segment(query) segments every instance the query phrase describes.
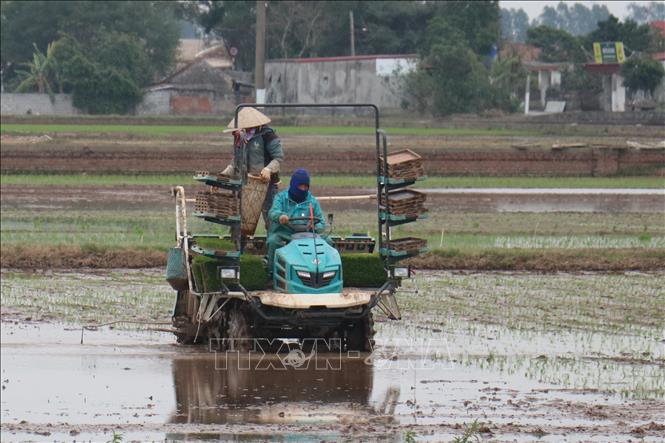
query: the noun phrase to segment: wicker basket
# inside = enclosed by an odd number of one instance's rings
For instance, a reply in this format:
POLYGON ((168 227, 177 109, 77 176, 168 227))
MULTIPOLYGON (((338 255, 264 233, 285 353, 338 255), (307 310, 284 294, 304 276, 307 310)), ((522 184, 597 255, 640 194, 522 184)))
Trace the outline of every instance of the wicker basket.
POLYGON ((248 175, 246 184, 242 187, 242 210, 241 233, 246 236, 254 235, 263 206, 267 192, 269 183, 258 176, 248 175))
POLYGON ((221 190, 210 186, 209 189, 204 191, 199 191, 196 196, 195 205, 195 211, 201 213, 210 214, 216 217, 223 218, 237 216, 239 212, 239 202, 237 196, 232 192, 221 190))

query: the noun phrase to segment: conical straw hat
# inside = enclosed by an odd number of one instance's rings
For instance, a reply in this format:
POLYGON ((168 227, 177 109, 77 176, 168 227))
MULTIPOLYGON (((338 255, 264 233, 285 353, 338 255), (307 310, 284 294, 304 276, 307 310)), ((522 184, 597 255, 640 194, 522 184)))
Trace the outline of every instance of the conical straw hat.
POLYGON ((227 126, 227 129, 222 132, 231 132, 237 129, 244 129, 256 127, 264 125, 270 122, 271 119, 256 109, 251 107, 247 107, 240 110, 238 116, 238 123, 236 126, 233 117, 227 126))

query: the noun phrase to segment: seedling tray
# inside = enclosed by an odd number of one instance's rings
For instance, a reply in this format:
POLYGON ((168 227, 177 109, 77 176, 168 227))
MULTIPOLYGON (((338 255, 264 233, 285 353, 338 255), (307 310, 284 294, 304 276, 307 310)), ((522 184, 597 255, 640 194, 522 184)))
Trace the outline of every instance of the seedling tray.
POLYGON ((215 217, 220 218, 226 218, 239 215, 240 203, 236 194, 230 191, 215 190, 217 189, 211 187, 211 190, 199 191, 196 196, 195 203, 195 212, 200 213, 211 214, 215 217))
POLYGON ((410 189, 403 189, 405 190, 393 191, 388 194, 387 203, 384 194, 381 195, 381 203, 386 209, 388 213, 395 215, 416 216, 427 211, 424 206, 426 198, 426 194, 410 189))
POLYGON ((197 171, 194 176, 194 180, 201 182, 207 185, 222 188, 235 190, 240 188, 242 184, 241 180, 232 177, 219 174, 216 175, 212 174, 207 171, 197 171))
POLYGON ((427 250, 427 240, 413 237, 405 237, 407 238, 396 239, 385 243, 381 249, 382 255, 393 257, 401 257, 417 255, 427 250))
POLYGON ((384 158, 382 156, 380 164, 381 174, 386 175, 390 178, 405 180, 414 180, 421 176, 425 175, 422 157, 410 149, 406 149, 388 154, 386 161, 387 161, 387 173, 385 170, 384 158))

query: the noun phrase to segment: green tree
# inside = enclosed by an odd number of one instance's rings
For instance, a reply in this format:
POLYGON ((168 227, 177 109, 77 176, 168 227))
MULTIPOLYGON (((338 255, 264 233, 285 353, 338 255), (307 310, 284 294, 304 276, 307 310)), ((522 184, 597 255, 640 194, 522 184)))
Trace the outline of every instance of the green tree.
POLYGON ((104 41, 106 34, 125 34, 139 41, 144 45, 146 57, 149 61, 151 80, 168 72, 173 64, 179 37, 179 29, 175 12, 177 6, 175 2, 156 1, 52 1, 2 1, 2 35, 1 50, 3 67, 29 61, 32 57, 33 43, 44 53, 48 44, 56 40, 65 32, 77 40, 88 54, 97 51, 99 42, 104 41))
POLYGON ((130 77, 117 69, 93 64, 91 75, 84 80, 76 82, 74 86, 73 101, 75 106, 92 114, 124 114, 130 111, 141 101, 142 91, 130 77))
POLYGON ((480 55, 486 55, 490 53, 492 46, 498 43, 501 31, 500 24, 501 19, 500 14, 499 1, 447 1, 445 2, 435 2, 436 8, 436 15, 447 19, 451 25, 463 33, 467 44, 471 50, 480 55))
POLYGON ((492 88, 494 106, 511 111, 516 111, 524 93, 526 74, 526 70, 518 57, 508 57, 493 64, 490 74, 490 81, 492 88))
POLYGON ((539 25, 566 31, 574 36, 579 36, 584 35, 594 30, 597 26, 597 22, 607 19, 610 14, 606 5, 592 5, 590 8, 583 3, 575 3, 571 5, 569 3, 559 2, 556 7, 545 6, 541 14, 536 21, 539 25))
POLYGON ((647 4, 643 2, 637 3, 631 3, 627 6, 630 12, 630 19, 631 19, 638 23, 646 23, 661 20, 665 20, 665 3, 661 2, 652 1, 647 4))
POLYGON ((356 45, 356 53, 361 54, 400 54, 417 52, 429 19, 437 14, 435 4, 427 2, 397 1, 358 2, 345 2, 345 7, 333 12, 331 6, 328 10, 337 17, 325 29, 325 36, 330 37, 335 36, 338 44, 337 51, 344 55, 348 54, 350 44, 348 31, 349 27, 349 11, 353 10, 354 14, 356 45))
POLYGON ((406 82, 407 87, 412 97, 412 103, 418 110, 440 115, 455 113, 478 112, 497 104, 497 94, 490 82, 489 71, 480 61, 499 40, 500 28, 500 12, 497 2, 442 2, 433 4, 435 14, 429 21, 424 33, 420 39, 419 50, 421 61, 416 72, 409 75, 406 82))
POLYGON ((433 99, 434 113, 442 115, 454 113, 478 112, 490 105, 490 85, 486 69, 479 61, 477 56, 470 48, 460 45, 434 45, 428 59, 432 67, 432 76, 438 87, 434 90, 433 99))
POLYGON ((45 55, 34 45, 35 52, 33 54, 33 60, 28 63, 22 63, 21 65, 27 67, 28 71, 21 70, 16 71, 22 80, 16 88, 16 92, 26 92, 35 90, 39 93, 48 93, 52 101, 54 100, 53 88, 51 84, 55 69, 55 60, 53 56, 53 46, 49 44, 45 55))
POLYGON ((622 66, 622 75, 624 78, 624 85, 633 93, 640 90, 647 92, 652 95, 654 91, 661 82, 665 73, 662 64, 648 56, 634 57, 627 60, 622 66))
POLYGON ((122 35, 111 36, 108 41, 100 45, 100 50, 95 55, 95 59, 91 59, 85 54, 82 45, 71 36, 64 36, 53 44, 53 56, 57 63, 57 71, 62 81, 63 89, 73 94, 73 103, 77 108, 93 114, 123 114, 129 112, 141 101, 142 93, 138 81, 145 72, 135 72, 136 64, 129 63, 129 58, 141 56, 140 44, 122 35), (110 64, 108 58, 117 56, 115 65, 110 64))
POLYGON ((91 70, 81 70, 84 64, 83 61, 90 63, 84 54, 82 46, 73 37, 65 35, 51 44, 53 61, 56 61, 55 66, 55 74, 59 80, 60 90, 65 93, 71 93, 73 90, 73 85, 77 80, 82 79, 91 74, 91 70))
POLYGON ((153 74, 151 67, 147 49, 143 41, 132 35, 114 32, 104 34, 100 36, 96 45, 97 50, 90 55, 93 61, 103 66, 113 67, 120 72, 131 79, 136 85, 143 86, 151 82, 153 74))
MULTIPOLYGON (((420 46, 430 19, 437 17, 445 19, 463 35, 468 46, 477 53, 487 54, 498 41, 500 28, 498 1, 417 2, 413 1, 310 1, 276 1, 267 3, 267 53, 269 57, 300 57, 348 55, 350 46, 349 27, 349 11, 354 13, 355 46, 357 54, 413 53, 421 51, 420 46)), ((244 67, 253 67, 255 7, 255 1, 240 1, 236 2, 204 0, 195 2, 185 2, 180 4, 183 16, 196 21, 208 32, 224 39, 228 46, 236 46, 239 50, 238 62, 244 67)))
POLYGON ((501 37, 505 40, 517 42, 524 42, 526 38, 526 34, 529 27, 529 17, 523 9, 505 9, 501 8, 501 37))
POLYGON ((584 62, 586 58, 581 41, 564 30, 542 25, 531 28, 527 31, 527 43, 541 49, 540 60, 544 62, 584 62))
POLYGON ((466 45, 454 41, 447 44, 437 43, 432 46, 428 55, 421 61, 421 65, 417 71, 409 75, 406 82, 407 89, 410 93, 415 108, 421 112, 429 112, 435 115, 445 115, 455 113, 479 112, 493 104, 493 93, 491 89, 487 70, 480 62, 477 55, 466 45))
POLYGON ((634 21, 629 19, 622 22, 616 17, 611 15, 607 20, 598 22, 598 28, 586 36, 585 40, 586 42, 585 47, 591 47, 592 42, 615 41, 623 42, 628 54, 633 52, 654 51, 652 29, 646 24, 641 25, 634 21))

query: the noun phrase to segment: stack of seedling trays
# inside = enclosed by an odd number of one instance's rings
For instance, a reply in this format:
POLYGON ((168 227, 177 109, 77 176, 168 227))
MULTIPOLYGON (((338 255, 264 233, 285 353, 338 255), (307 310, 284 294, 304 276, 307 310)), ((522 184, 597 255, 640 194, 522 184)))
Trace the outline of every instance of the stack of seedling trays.
POLYGON ((427 243, 425 239, 423 239, 412 237, 402 238, 388 241, 384 245, 385 254, 394 257, 410 257, 421 253, 427 251, 427 243))
POLYGON ((195 214, 202 214, 198 216, 223 219, 231 219, 239 217, 239 209, 240 203, 236 193, 229 191, 222 190, 212 187, 209 190, 199 191, 196 196, 195 203, 195 214))
POLYGON ((375 243, 375 239, 363 234, 354 234, 343 238, 337 236, 332 238, 334 247, 341 253, 371 253, 374 251, 375 243))
POLYGON ((386 177, 389 187, 405 185, 411 184, 417 180, 422 180, 426 178, 423 163, 422 157, 410 149, 400 150, 387 155, 387 174, 385 169, 383 156, 380 159, 380 169, 381 175, 385 181, 386 177))
POLYGON ((230 177, 221 175, 212 175, 205 171, 201 171, 194 174, 194 179, 209 186, 205 190, 199 191, 196 196, 194 211, 193 215, 211 222, 227 225, 234 225, 240 223, 240 196, 241 182, 230 177))
POLYGON ((239 189, 242 184, 240 180, 230 176, 219 174, 212 174, 208 171, 196 171, 194 177, 195 180, 203 183, 210 186, 219 187, 229 189, 239 189))
POLYGON ((392 239, 391 227, 413 222, 426 217, 427 210, 424 205, 426 200, 426 194, 407 187, 418 181, 426 178, 422 157, 409 149, 405 149, 388 154, 386 159, 381 156, 379 189, 380 199, 379 204, 380 208, 379 215, 382 226, 382 236, 383 240, 379 253, 386 258, 389 266, 394 266, 396 261, 415 256, 426 251, 427 240, 411 237, 392 239))
POLYGON ((398 190, 389 191, 387 201, 384 195, 381 196, 381 203, 386 209, 389 214, 407 217, 417 217, 427 212, 427 210, 424 206, 426 198, 426 194, 410 189, 402 189, 398 190))
MULTIPOLYGON (((236 244, 227 237, 216 234, 192 234, 189 240, 189 249, 193 256, 191 263, 195 286, 198 291, 203 293, 216 292, 223 289, 219 273, 219 267, 231 267, 240 268, 240 253, 236 244)), ((212 174, 207 171, 197 171, 193 178, 197 181, 206 185, 205 189, 196 193, 193 215, 209 222, 231 226, 240 226, 240 194, 242 183, 239 179, 219 174, 212 174)))

